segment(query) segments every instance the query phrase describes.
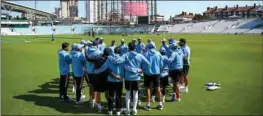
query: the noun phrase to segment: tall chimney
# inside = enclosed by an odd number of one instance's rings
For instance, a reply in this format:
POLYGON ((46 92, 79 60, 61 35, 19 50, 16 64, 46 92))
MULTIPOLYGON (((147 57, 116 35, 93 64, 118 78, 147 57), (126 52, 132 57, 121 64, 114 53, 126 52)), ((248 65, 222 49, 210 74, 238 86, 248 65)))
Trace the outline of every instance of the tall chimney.
POLYGON ((254 9, 256 7, 256 3, 254 3, 254 9))
POLYGON ((238 5, 235 6, 238 8, 238 5))
POLYGON ((217 11, 217 6, 215 8, 217 11))
POLYGON ((226 9, 229 7, 226 5, 225 8, 226 9))

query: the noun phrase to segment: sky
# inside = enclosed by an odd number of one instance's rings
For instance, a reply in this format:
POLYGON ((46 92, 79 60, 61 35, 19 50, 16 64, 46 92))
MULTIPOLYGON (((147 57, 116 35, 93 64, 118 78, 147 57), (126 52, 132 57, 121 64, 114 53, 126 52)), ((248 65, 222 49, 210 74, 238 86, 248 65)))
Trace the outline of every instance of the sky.
MULTIPOLYGON (((164 15, 166 21, 171 16, 175 16, 173 15, 180 14, 182 11, 196 13, 201 13, 205 11, 207 7, 214 7, 216 6, 221 7, 226 7, 224 6, 228 5, 228 7, 234 6, 238 4, 240 6, 250 5, 252 6, 255 2, 258 6, 259 3, 262 7, 263 2, 258 0, 242 1, 163 1, 159 0, 158 2, 157 0, 157 11, 159 15, 164 15)), ((60 1, 58 0, 54 1, 37 1, 37 9, 38 9, 50 12, 54 12, 54 8, 56 7, 60 7, 60 1)), ((85 17, 85 1, 83 0, 79 0, 78 4, 79 8, 79 16, 81 17, 85 17)), ((11 1, 23 5, 34 8, 35 7, 35 3, 34 0, 30 1, 26 0, 28 1, 11 1)), ((13 13, 12 15, 18 15, 17 13, 13 13)))

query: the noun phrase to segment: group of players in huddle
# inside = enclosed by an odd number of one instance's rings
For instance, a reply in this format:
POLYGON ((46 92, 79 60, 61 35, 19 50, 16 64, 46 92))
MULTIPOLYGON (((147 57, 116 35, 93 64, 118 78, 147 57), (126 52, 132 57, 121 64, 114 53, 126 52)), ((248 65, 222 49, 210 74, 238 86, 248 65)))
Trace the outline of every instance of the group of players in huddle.
POLYGON ((126 108, 125 113, 127 115, 137 115, 137 106, 139 99, 138 93, 139 89, 139 83, 142 77, 145 89, 146 87, 146 109, 151 111, 151 96, 154 101, 156 95, 159 103, 156 109, 163 110, 163 103, 165 102, 166 88, 169 84, 168 77, 171 77, 173 85, 173 91, 171 101, 180 101, 180 86, 184 86, 185 92, 188 92, 188 80, 187 76, 190 63, 190 49, 186 44, 186 40, 182 38, 177 42, 174 38, 169 39, 169 45, 166 44, 166 38, 161 39, 162 45, 159 51, 157 50, 154 42, 150 38, 145 46, 142 42, 142 38, 138 38, 138 43, 134 38, 127 46, 123 38, 120 45, 116 47, 114 39, 111 41, 111 45, 107 47, 102 38, 97 38, 93 41, 89 41, 81 40, 80 44, 73 43, 70 53, 68 53, 69 49, 69 43, 62 43, 62 49, 58 51, 59 58, 60 80, 60 99, 64 101, 70 102, 74 101, 67 96, 67 90, 69 82, 69 76, 72 75, 74 79, 74 83, 73 90, 76 94, 76 103, 79 104, 83 103, 85 97, 81 92, 83 80, 85 79, 89 87, 90 103, 92 107, 98 106, 98 112, 101 112, 103 107, 101 103, 100 93, 105 92, 105 96, 108 104, 108 111, 109 115, 112 115, 114 109, 116 111, 116 115, 121 115, 122 103, 121 95, 122 97, 123 82, 126 90, 125 101, 126 108), (70 74, 70 65, 72 70, 70 74))

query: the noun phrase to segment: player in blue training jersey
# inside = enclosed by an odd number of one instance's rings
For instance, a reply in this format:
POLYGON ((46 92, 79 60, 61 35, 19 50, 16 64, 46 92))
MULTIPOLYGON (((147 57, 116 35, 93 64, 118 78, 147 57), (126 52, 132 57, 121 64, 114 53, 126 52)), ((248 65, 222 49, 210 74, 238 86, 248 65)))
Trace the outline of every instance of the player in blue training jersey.
POLYGON ((182 51, 184 55, 184 59, 183 72, 183 76, 181 82, 182 83, 186 84, 184 85, 185 87, 185 92, 188 93, 188 74, 190 66, 190 50, 189 46, 186 45, 186 40, 183 38, 182 37, 179 41, 179 45, 181 46, 182 51))
POLYGON ((114 48, 116 47, 115 44, 115 40, 112 40, 111 43, 110 47, 109 45, 110 53, 110 54, 114 54, 114 48))
POLYGON ((150 39, 147 40, 147 46, 146 44, 144 52, 147 52, 149 49, 149 43, 153 41, 150 39))
POLYGON ((143 53, 145 49, 145 45, 143 44, 141 40, 143 38, 138 38, 138 43, 136 44, 136 48, 135 48, 137 53, 138 53, 142 54, 143 53))
POLYGON ((150 63, 148 61, 142 54, 135 52, 135 44, 131 43, 128 44, 129 50, 129 52, 123 56, 125 60, 125 66, 124 64, 125 72, 125 80, 126 98, 126 115, 130 115, 131 112, 132 115, 136 115, 137 113, 138 93, 139 87, 139 82, 141 78, 141 74, 139 70, 140 69, 142 68, 142 64, 144 63, 148 65, 150 65, 150 63), (130 111, 130 95, 132 91, 133 93, 133 109, 130 111), (138 72, 129 71, 128 68, 131 68, 138 69, 138 72))
POLYGON ((76 52, 72 57, 72 67, 73 75, 76 85, 76 103, 79 104, 83 103, 84 102, 84 98, 81 97, 82 82, 84 74, 86 64, 86 60, 85 57, 81 51, 81 50, 83 46, 84 45, 79 44, 78 43, 76 52))
POLYGON ((120 49, 120 54, 121 56, 126 53, 128 52, 128 46, 123 42, 125 42, 123 38, 121 41, 121 44, 119 45, 120 49))
POLYGON ((99 39, 99 46, 98 46, 100 51, 103 52, 104 52, 105 48, 106 48, 106 44, 103 42, 104 40, 101 36, 99 39))
MULTIPOLYGON (((77 48, 77 44, 75 43, 73 43, 71 47, 70 56, 72 57, 76 52, 77 48)), ((76 91, 75 92, 76 88, 76 84, 74 80, 74 77, 73 79, 73 85, 72 92, 75 93, 76 91)), ((73 76, 72 72, 71 75, 72 76, 73 76)))
POLYGON ((150 63, 150 68, 147 64, 146 66, 143 62, 144 83, 145 88, 146 86, 147 92, 147 96, 146 110, 151 110, 150 101, 151 95, 151 91, 150 91, 153 85, 154 90, 156 90, 157 95, 159 99, 159 104, 157 107, 160 111, 163 107, 162 101, 162 97, 160 87, 160 74, 163 66, 163 62, 161 54, 155 49, 156 47, 154 43, 155 42, 149 42, 148 47, 149 50, 144 53, 144 55, 146 58, 150 63))
POLYGON ((183 58, 184 56, 181 49, 177 47, 177 44, 175 43, 171 43, 171 45, 169 47, 170 51, 170 55, 167 57, 169 58, 164 61, 170 64, 169 66, 170 70, 169 68, 169 74, 173 81, 173 89, 174 93, 172 95, 171 101, 178 101, 182 100, 180 98, 179 81, 182 75, 183 67, 183 58))
MULTIPOLYGON (((106 71, 105 71, 98 73, 94 73, 93 76, 93 83, 94 91, 94 95, 96 102, 98 110, 98 112, 101 112, 102 110, 102 106, 100 97, 101 93, 105 92, 105 96, 107 99, 108 91, 107 80, 108 72, 106 71)), ((99 51, 99 50, 90 55, 91 58, 87 60, 89 60, 93 62, 94 64, 94 70, 101 68, 102 66, 106 61, 110 51, 109 48, 106 48, 103 53, 99 51)))
POLYGON ((95 100, 94 85, 94 81, 93 83, 94 77, 94 64, 93 62, 88 60, 93 53, 95 52, 99 52, 100 50, 99 51, 97 47, 98 43, 97 41, 93 41, 92 45, 88 47, 88 50, 86 52, 86 57, 87 61, 86 66, 86 70, 88 74, 88 79, 86 79, 87 82, 89 86, 90 97, 90 101, 91 107, 94 107, 95 105, 95 100))
POLYGON ((168 86, 169 82, 168 83, 169 71, 169 63, 168 63, 163 60, 168 58, 166 54, 167 52, 165 48, 163 48, 160 50, 161 56, 162 54, 163 65, 162 70, 160 76, 160 84, 163 98, 163 102, 165 102, 166 88, 168 86))
POLYGON ((166 39, 164 38, 160 41, 162 42, 162 46, 160 48, 160 53, 162 49, 165 49, 165 53, 168 53, 169 49, 169 47, 166 43, 166 39))
POLYGON ((59 50, 58 54, 59 58, 59 63, 60 77, 60 81, 59 88, 60 96, 59 94, 60 99, 68 102, 72 102, 73 100, 68 97, 67 94, 68 82, 69 84, 69 78, 71 59, 68 53, 67 54, 69 43, 64 42, 63 44, 62 42, 62 48, 63 49, 59 50))
POLYGON ((122 102, 121 96, 122 96, 123 81, 124 75, 124 60, 118 63, 119 60, 121 60, 120 51, 120 47, 115 47, 114 52, 115 53, 111 55, 107 57, 109 57, 100 69, 95 70, 95 73, 100 73, 107 70, 108 68, 108 70, 113 73, 107 77, 109 93, 108 102, 108 111, 109 115, 112 115, 113 113, 113 103, 115 103, 116 109, 116 115, 120 115, 121 114, 122 102))

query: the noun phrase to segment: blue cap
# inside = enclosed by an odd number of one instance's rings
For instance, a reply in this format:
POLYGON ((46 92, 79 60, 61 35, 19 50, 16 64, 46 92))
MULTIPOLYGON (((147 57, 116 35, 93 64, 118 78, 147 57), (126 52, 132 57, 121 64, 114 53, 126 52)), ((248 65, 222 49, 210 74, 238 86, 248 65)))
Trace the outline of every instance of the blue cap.
POLYGON ((169 48, 173 49, 177 48, 177 43, 174 42, 170 44, 169 48))
POLYGON ((76 49, 77 48, 77 44, 75 43, 72 44, 72 49, 76 49))
POLYGON ((149 42, 148 44, 149 48, 156 48, 155 43, 153 42, 149 42))
POLYGON ((175 43, 175 41, 172 37, 169 41, 170 45, 172 43, 175 43))

